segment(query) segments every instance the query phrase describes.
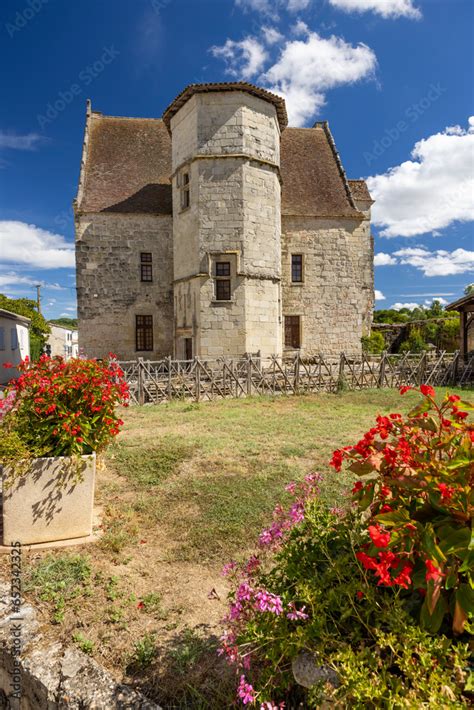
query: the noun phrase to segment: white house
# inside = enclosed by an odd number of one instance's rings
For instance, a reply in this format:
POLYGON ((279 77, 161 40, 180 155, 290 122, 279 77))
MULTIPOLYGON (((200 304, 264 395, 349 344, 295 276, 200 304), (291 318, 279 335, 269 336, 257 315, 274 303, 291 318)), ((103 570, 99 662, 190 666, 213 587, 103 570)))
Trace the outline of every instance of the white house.
POLYGON ((29 335, 30 319, 21 315, 2 309, 0 309, 0 385, 6 384, 11 379, 17 377, 19 373, 16 367, 26 356, 30 357, 30 340, 29 335), (13 364, 13 369, 3 367, 4 362, 13 364))
POLYGON ((48 323, 51 329, 51 333, 48 337, 46 347, 48 353, 51 357, 56 356, 61 356, 66 360, 78 356, 78 331, 67 327, 53 323, 48 323))

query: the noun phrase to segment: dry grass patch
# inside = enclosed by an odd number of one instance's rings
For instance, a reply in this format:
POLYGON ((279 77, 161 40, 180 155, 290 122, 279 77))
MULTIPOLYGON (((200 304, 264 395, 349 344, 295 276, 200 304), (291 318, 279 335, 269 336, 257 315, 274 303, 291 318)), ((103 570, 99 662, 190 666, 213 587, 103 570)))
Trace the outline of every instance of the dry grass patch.
MULTIPOLYGON (((282 501, 284 485, 310 471, 328 472, 322 493, 330 505, 345 499, 348 479, 328 471, 327 463, 333 450, 356 440, 370 425, 378 412, 407 411, 418 397, 410 393, 402 399, 396 391, 380 390, 329 395, 233 400, 202 404, 176 403, 125 410, 125 429, 108 452, 105 469, 98 472, 98 502, 104 507, 104 533, 99 543, 72 551, 24 554, 25 593, 42 611, 44 637, 76 644, 110 669, 117 677, 137 685, 166 708, 206 708, 229 707, 233 701, 233 679, 215 654, 220 623, 225 607, 226 584, 220 573, 224 561, 247 554, 278 501, 282 501)), ((8 559, 0 562, 4 578, 8 578, 8 559)))

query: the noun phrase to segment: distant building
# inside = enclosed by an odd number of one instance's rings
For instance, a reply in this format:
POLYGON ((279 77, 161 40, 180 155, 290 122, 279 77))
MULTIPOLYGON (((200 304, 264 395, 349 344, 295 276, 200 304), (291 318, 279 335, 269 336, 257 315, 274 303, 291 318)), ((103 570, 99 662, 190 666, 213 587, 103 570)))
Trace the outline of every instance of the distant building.
POLYGON ((48 337, 46 345, 46 352, 51 356, 60 356, 67 360, 78 355, 78 331, 64 326, 53 323, 48 323, 51 329, 51 333, 48 337))
POLYGON ((10 379, 18 377, 19 373, 16 367, 25 357, 30 356, 30 342, 29 333, 30 319, 21 315, 2 309, 0 309, 0 385, 6 384, 10 379), (3 367, 3 363, 13 363, 14 369, 7 369, 3 367))
POLYGON ((78 313, 80 346, 88 356, 105 357, 112 350, 121 359, 175 357, 180 359, 230 357, 259 352, 263 358, 292 354, 361 355, 361 336, 369 334, 374 300, 373 277, 373 244, 370 228, 370 209, 373 202, 364 181, 347 179, 327 122, 318 122, 311 128, 288 128, 284 99, 246 82, 189 85, 171 104, 160 119, 116 117, 93 112, 88 104, 81 174, 75 208, 78 313))
POLYGON ((462 358, 467 361, 470 354, 474 353, 474 293, 470 293, 456 301, 451 303, 446 306, 446 311, 458 311, 460 316, 460 350, 462 358))

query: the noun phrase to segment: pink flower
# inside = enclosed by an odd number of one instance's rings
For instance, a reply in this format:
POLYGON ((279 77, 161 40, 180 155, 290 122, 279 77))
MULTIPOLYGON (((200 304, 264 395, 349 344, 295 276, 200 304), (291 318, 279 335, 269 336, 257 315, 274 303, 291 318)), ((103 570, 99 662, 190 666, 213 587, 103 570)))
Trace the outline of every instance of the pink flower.
POLYGON ((281 614, 283 612, 283 608, 282 603, 280 597, 264 590, 260 590, 255 596, 255 608, 262 612, 268 611, 277 615, 281 614))
POLYGON ((236 569, 236 562, 232 560, 228 563, 224 565, 221 572, 222 576, 227 576, 236 569))
POLYGON ((304 505, 300 502, 295 502, 291 507, 289 512, 289 516, 292 523, 296 524, 304 520, 304 505))
POLYGON ((250 586, 246 583, 242 583, 239 587, 236 593, 236 598, 238 602, 246 601, 250 601, 253 595, 253 591, 250 586))
POLYGON ((304 606, 299 610, 296 609, 294 602, 290 602, 288 605, 289 611, 286 615, 288 619, 293 620, 303 620, 308 618, 308 615, 304 611, 306 607, 304 606))
POLYGON ((239 684, 237 692, 238 696, 242 701, 244 705, 254 702, 255 698, 255 692, 251 684, 247 683, 244 675, 241 675, 239 684))

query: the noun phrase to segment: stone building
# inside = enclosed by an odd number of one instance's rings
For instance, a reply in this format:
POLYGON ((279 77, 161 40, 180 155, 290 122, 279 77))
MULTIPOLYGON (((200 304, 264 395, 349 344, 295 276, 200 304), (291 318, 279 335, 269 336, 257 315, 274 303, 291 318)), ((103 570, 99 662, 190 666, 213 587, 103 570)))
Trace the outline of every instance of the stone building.
POLYGON ((60 356, 67 360, 77 357, 79 353, 78 342, 78 331, 72 328, 54 323, 49 321, 50 331, 46 344, 46 351, 51 357, 60 356))
POLYGON ((371 198, 363 180, 347 180, 327 122, 317 122, 313 128, 288 128, 284 99, 250 84, 239 82, 190 85, 168 106, 161 119, 112 117, 92 110, 88 102, 80 180, 75 207, 79 345, 88 355, 102 357, 112 350, 122 359, 174 357, 232 357, 259 352, 263 358, 299 351, 303 354, 360 354, 361 336, 370 330, 373 305, 373 245, 370 229, 371 198))

